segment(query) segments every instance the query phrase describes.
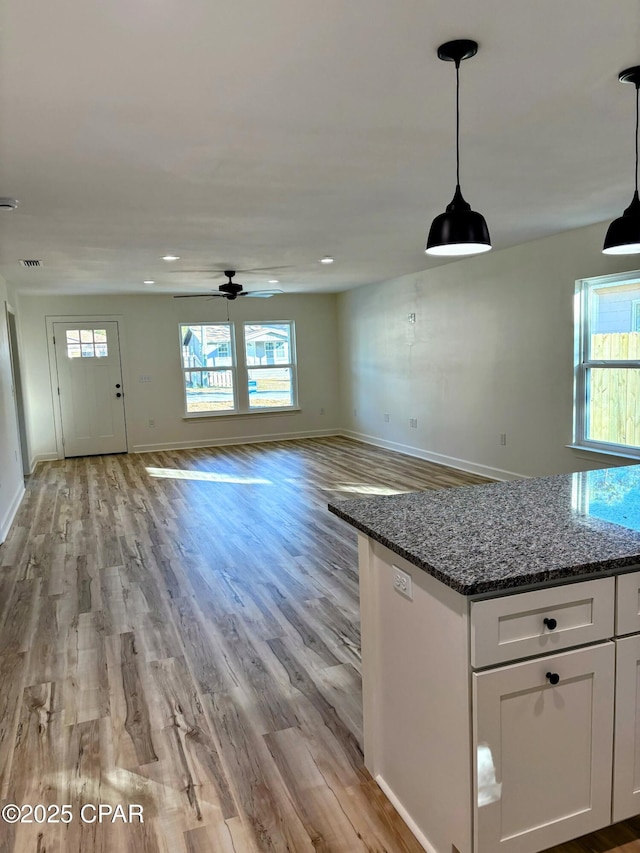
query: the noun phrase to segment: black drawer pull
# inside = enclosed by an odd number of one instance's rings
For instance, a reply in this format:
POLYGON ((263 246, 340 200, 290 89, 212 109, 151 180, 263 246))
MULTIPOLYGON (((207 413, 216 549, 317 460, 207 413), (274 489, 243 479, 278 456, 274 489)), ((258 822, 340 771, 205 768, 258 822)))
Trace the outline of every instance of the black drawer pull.
POLYGON ((550 631, 556 629, 557 625, 557 620, 553 618, 544 618, 543 623, 550 631))
POLYGON ((552 685, 555 685, 559 683, 560 677, 557 673, 547 672, 546 677, 552 685))

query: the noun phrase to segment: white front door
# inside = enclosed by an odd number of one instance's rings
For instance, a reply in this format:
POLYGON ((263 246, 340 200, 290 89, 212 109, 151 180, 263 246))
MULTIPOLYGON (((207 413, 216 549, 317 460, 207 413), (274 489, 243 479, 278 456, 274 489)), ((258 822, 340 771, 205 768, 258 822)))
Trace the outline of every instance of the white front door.
POLYGON ((127 452, 120 352, 117 321, 98 321, 56 322, 53 326, 64 449, 64 457, 127 452))

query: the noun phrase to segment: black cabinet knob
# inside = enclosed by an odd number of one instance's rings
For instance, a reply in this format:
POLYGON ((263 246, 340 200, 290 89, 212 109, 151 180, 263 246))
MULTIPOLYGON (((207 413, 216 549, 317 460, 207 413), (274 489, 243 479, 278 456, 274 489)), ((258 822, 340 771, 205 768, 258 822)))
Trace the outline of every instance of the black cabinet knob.
POLYGON ((120 398, 123 395, 119 392, 117 392, 116 397, 120 398))
POLYGON ((119 389, 122 386, 118 383, 114 386, 119 389))
POLYGON ((544 618, 543 623, 550 631, 553 630, 557 627, 557 620, 553 618, 544 618))
POLYGON ((547 672, 546 677, 552 685, 555 685, 559 683, 560 677, 557 673, 547 672))

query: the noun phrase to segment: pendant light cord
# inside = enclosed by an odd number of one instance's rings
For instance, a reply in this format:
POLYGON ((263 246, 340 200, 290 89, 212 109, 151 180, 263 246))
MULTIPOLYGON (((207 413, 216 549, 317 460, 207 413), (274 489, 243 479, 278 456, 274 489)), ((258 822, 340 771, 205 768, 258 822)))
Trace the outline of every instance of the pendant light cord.
MULTIPOLYGON (((459 73, 460 69, 460 62, 459 60, 455 62, 456 68, 456 181, 458 188, 460 184, 460 147, 459 143, 460 131, 459 127, 460 123, 459 97, 460 85, 460 77, 459 73)), ((636 185, 637 183, 637 148, 636 150, 636 185)), ((636 128, 636 141, 637 139, 637 126, 636 128)))

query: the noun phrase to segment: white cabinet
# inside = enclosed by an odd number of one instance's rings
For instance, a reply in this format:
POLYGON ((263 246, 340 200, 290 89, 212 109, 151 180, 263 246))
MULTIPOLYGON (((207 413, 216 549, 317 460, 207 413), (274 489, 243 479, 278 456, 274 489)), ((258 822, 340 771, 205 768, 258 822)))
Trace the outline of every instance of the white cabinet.
POLYGON ((618 576, 617 581, 617 605, 616 632, 617 636, 640 632, 640 571, 618 576))
POLYGON ((616 692, 615 737, 613 794, 613 821, 617 822, 640 813, 640 634, 616 640, 616 692))
POLYGON ((363 669, 364 742, 365 764, 428 853, 536 853, 640 812, 640 572, 534 589, 528 592, 473 599, 460 594, 373 540, 360 534, 360 584, 363 669), (399 594, 394 585, 394 566, 412 576, 412 600, 399 594))
POLYGON ((609 825, 611 809, 611 772, 613 727, 614 643, 606 643, 473 674, 474 736, 476 763, 475 812, 475 853, 532 853, 609 825))

